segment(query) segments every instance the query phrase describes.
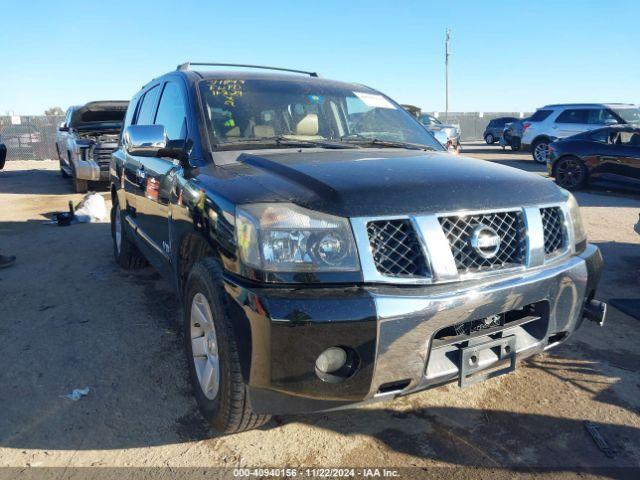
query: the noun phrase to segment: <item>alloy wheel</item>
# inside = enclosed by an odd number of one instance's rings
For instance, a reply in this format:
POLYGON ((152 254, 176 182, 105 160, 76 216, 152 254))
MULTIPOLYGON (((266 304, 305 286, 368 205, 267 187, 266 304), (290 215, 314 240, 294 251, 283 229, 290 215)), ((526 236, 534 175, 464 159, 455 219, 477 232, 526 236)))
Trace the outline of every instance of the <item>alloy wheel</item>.
POLYGON ((203 394, 210 400, 214 400, 219 390, 220 378, 220 361, 217 338, 211 309, 208 301, 202 293, 196 293, 192 301, 190 315, 190 334, 193 360, 197 377, 203 394))
POLYGON ((535 160, 539 163, 546 163, 548 156, 548 148, 549 150, 548 144, 544 143, 540 143, 535 147, 534 152, 534 156, 535 160))
POLYGON ((578 161, 573 159, 565 159, 559 163, 556 169, 556 179, 561 186, 569 188, 573 188, 579 185, 583 180, 583 175, 584 173, 582 168, 578 161))

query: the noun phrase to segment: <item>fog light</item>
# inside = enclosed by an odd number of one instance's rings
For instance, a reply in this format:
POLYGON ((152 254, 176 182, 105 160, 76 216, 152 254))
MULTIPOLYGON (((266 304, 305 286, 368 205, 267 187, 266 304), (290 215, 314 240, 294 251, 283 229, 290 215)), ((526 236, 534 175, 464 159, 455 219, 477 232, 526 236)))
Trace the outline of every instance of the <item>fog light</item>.
POLYGON ((336 372, 344 366, 347 360, 347 353, 344 349, 337 347, 330 347, 321 353, 316 360, 316 368, 323 373, 329 373, 336 372))

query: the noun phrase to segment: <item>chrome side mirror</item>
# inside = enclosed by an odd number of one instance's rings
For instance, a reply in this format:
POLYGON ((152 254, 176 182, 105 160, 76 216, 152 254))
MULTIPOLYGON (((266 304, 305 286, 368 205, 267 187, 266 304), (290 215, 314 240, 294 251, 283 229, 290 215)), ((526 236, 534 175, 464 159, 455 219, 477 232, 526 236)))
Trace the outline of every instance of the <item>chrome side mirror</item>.
POLYGON ((156 157, 160 156, 160 151, 166 148, 168 139, 163 125, 131 125, 124 130, 122 141, 125 152, 132 156, 151 157, 156 157))

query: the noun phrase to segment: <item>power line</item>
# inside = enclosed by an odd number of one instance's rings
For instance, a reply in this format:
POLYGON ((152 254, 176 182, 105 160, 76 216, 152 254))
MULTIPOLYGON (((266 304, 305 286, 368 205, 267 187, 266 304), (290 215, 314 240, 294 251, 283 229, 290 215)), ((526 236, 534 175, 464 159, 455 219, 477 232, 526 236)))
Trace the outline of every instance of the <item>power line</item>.
POLYGON ((449 75, 448 70, 450 53, 449 48, 451 37, 451 29, 447 27, 445 38, 445 121, 448 121, 449 101, 449 75))

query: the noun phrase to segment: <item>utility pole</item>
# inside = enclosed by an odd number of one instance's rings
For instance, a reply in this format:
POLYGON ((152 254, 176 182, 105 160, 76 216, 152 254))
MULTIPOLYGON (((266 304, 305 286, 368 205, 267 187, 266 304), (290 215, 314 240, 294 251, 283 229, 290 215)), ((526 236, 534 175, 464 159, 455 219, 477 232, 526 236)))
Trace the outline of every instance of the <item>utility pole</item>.
POLYGON ((449 80, 448 69, 450 52, 449 51, 449 47, 451 36, 451 31, 448 27, 446 30, 445 43, 445 121, 448 122, 449 100, 449 80))

